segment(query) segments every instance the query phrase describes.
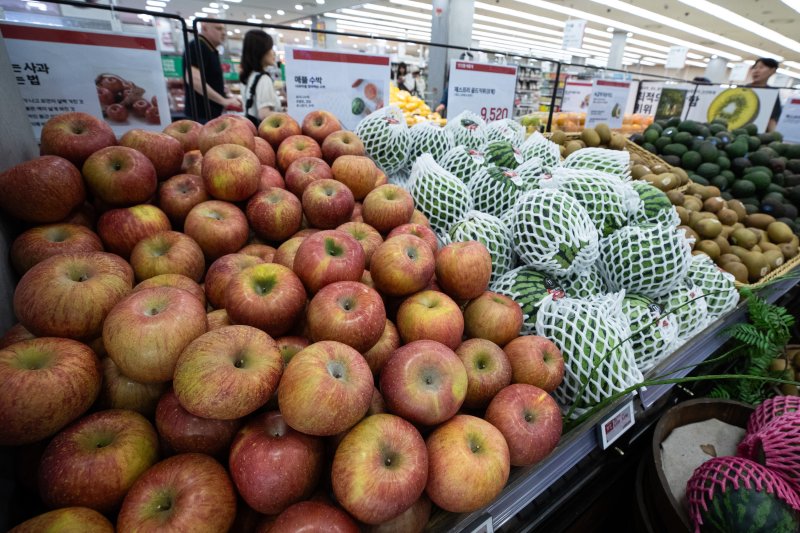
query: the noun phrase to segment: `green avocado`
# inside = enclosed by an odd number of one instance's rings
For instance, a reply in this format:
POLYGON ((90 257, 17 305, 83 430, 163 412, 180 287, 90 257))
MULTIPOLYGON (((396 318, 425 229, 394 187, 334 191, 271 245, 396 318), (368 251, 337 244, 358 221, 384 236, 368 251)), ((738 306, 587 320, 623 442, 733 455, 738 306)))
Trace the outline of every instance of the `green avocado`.
POLYGON ((686 153, 688 149, 685 145, 675 142, 677 143, 672 143, 664 147, 662 153, 665 155, 674 155, 679 157, 686 153))
POLYGON ((704 162, 715 162, 719 156, 719 151, 716 146, 709 142, 703 142, 698 150, 704 162))
POLYGON ((700 153, 693 151, 686 151, 681 157, 681 165, 683 169, 690 170, 694 170, 698 168, 703 161, 700 153))
POLYGON ((707 179, 711 179, 716 176, 720 174, 720 168, 718 164, 712 163, 702 163, 696 170, 697 174, 707 179))

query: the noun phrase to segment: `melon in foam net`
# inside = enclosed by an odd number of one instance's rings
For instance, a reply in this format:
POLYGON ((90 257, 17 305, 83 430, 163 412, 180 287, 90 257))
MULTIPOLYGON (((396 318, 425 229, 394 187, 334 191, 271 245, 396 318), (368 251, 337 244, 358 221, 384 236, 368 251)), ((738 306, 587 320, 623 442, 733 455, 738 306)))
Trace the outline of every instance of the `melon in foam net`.
POLYGON ((389 175, 403 168, 406 164, 411 144, 411 139, 408 127, 402 112, 396 107, 390 106, 375 111, 363 119, 358 125, 355 131, 356 135, 361 139, 365 147, 366 152, 385 173, 389 175))

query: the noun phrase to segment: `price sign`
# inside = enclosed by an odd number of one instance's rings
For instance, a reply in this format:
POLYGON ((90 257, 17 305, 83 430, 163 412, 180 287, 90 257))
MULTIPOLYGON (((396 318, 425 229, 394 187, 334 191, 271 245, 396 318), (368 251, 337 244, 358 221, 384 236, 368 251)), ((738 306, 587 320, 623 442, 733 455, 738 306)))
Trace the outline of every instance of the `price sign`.
POLYGON ((657 81, 643 81, 640 84, 634 111, 636 113, 646 115, 655 115, 662 90, 666 83, 657 81))
POLYGON ((741 94, 736 91, 745 91, 751 97, 758 100, 758 113, 749 121, 757 126, 758 131, 764 131, 769 123, 779 91, 775 89, 751 88, 728 88, 717 86, 699 85, 693 94, 688 95, 688 105, 684 106, 685 116, 684 120, 694 120, 700 122, 708 122, 717 117, 709 112, 710 109, 725 109, 729 102, 736 103, 741 94))
POLYGON ((630 90, 630 81, 595 80, 593 85, 587 113, 586 128, 594 127, 601 123, 605 123, 612 129, 621 128, 630 90))
POLYGON ((622 435, 635 424, 635 415, 634 411, 633 400, 629 401, 601 422, 598 427, 602 448, 606 449, 622 435))
POLYGON ((587 81, 567 80, 565 84, 564 92, 562 100, 561 111, 568 112, 584 112, 588 106, 592 91, 593 85, 593 81, 587 81))
POLYGON ((795 143, 800 143, 800 96, 796 96, 788 99, 784 106, 776 129, 784 135, 784 141, 795 143))
POLYGON ((585 30, 587 24, 587 20, 573 19, 565 22, 563 34, 562 48, 565 49, 576 48, 580 49, 583 45, 585 30))
POLYGON ((454 117, 463 111, 468 110, 480 115, 484 120, 491 121, 499 120, 510 117, 513 107, 516 84, 517 67, 501 65, 451 60, 448 96, 448 116, 454 117))

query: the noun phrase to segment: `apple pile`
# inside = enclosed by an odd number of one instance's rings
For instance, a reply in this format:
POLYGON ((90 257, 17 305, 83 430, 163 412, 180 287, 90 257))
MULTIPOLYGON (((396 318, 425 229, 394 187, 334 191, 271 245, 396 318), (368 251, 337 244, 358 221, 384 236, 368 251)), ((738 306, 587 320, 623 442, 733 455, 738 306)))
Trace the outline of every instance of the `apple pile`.
POLYGON ((549 454, 560 440, 562 420, 551 394, 563 380, 564 362, 556 346, 544 337, 520 336, 523 318, 520 306, 508 297, 487 291, 493 263, 485 246, 473 240, 442 247, 408 192, 392 184, 365 153, 362 142, 330 113, 314 110, 299 124, 286 114, 273 113, 257 129, 245 118, 226 114, 203 125, 182 119, 160 133, 134 129, 117 139, 105 123, 86 114, 70 113, 53 118, 42 129, 41 156, 0 173, 0 210, 24 227, 10 249, 11 264, 20 277, 12 302, 18 322, 0 340, 0 445, 14 447, 24 465, 22 480, 50 511, 17 526, 16 533, 56 527, 85 531, 296 531, 305 528, 329 531, 422 531, 434 505, 448 512, 470 512, 491 503, 507 482, 511 466, 532 465, 549 454))

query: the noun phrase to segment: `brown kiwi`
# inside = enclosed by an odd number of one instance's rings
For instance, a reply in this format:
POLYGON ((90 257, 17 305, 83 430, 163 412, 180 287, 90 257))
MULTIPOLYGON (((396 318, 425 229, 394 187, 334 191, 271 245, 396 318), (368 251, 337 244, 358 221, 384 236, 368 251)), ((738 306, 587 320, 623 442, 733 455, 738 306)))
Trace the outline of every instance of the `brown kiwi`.
POLYGON ((567 156, 578 150, 582 149, 583 147, 581 142, 574 140, 568 142, 565 146, 565 153, 567 156))
POLYGON ((799 239, 797 235, 795 235, 791 238, 793 239, 789 242, 797 246, 800 246, 800 237, 799 239))
POLYGON ((696 229, 695 226, 699 221, 707 219, 714 218, 713 213, 701 212, 696 212, 692 211, 690 217, 690 226, 696 229))
POLYGON ((729 226, 737 222, 738 218, 736 212, 729 208, 722 208, 716 213, 718 218, 724 225, 729 226))
POLYGON ((691 211, 682 206, 676 206, 675 208, 683 225, 689 225, 690 219, 691 211))
POLYGON ((555 143, 560 145, 564 145, 567 139, 566 135, 563 131, 557 130, 551 134, 550 140, 555 143))
POLYGON ((731 253, 735 255, 741 259, 749 250, 746 249, 739 246, 733 245, 730 248, 731 253))
POLYGON ((720 197, 710 197, 704 201, 703 206, 704 210, 708 212, 717 213, 725 208, 725 200, 720 197))
POLYGON ((608 125, 604 123, 599 123, 594 129, 599 136, 601 144, 607 144, 611 141, 612 133, 608 125))
POLYGON ((747 216, 744 222, 747 226, 761 229, 766 230, 769 225, 770 224, 776 221, 775 218, 770 215, 765 214, 761 213, 756 213, 747 216))
POLYGON ((797 256, 799 250, 798 246, 792 243, 786 243, 778 245, 786 260, 791 259, 797 256))
POLYGON ((730 262, 737 262, 741 263, 741 261, 739 257, 731 253, 726 253, 728 254, 722 254, 719 259, 718 264, 723 265, 730 262))
POLYGON ((714 218, 705 218, 698 221, 693 227, 701 237, 708 239, 713 239, 722 233, 722 224, 714 218))
POLYGON ((561 157, 564 158, 565 158, 567 154, 565 145, 560 145, 559 148, 561 157))
POLYGON ((771 242, 778 244, 787 243, 791 241, 794 234, 791 228, 783 222, 773 222, 767 226, 767 233, 771 242))
POLYGON ((715 186, 706 186, 702 188, 701 194, 704 200, 709 198, 720 197, 721 193, 719 188, 715 186))
POLYGON ((749 250, 758 243, 758 236, 750 230, 742 228, 733 231, 729 239, 732 245, 733 244, 749 250))
POLYGON ((670 168, 667 165, 663 164, 658 164, 651 166, 651 171, 655 174, 661 174, 665 173, 670 172, 670 168))
POLYGON ((601 138, 597 131, 593 128, 585 128, 581 134, 581 139, 587 147, 598 147, 601 143, 601 138))
POLYGON ((626 143, 626 137, 622 135, 617 133, 613 133, 609 142, 608 143, 608 147, 613 150, 624 150, 626 143))
POLYGON ((724 238, 728 239, 730 235, 734 230, 734 228, 730 226, 723 225, 723 230, 721 234, 724 238))
POLYGON ((722 266, 723 270, 733 274, 736 280, 741 283, 747 283, 748 281, 749 273, 747 267, 743 263, 730 261, 722 266))
POLYGON ((751 252, 755 252, 762 253, 763 251, 760 245, 754 245, 750 250, 751 252))
POLYGON ((704 253, 716 261, 720 256, 721 254, 719 246, 712 240, 702 240, 695 244, 695 251, 699 251, 704 253))
POLYGON ((679 177, 680 183, 681 185, 685 185, 689 183, 689 179, 688 175, 683 168, 676 167, 672 169, 673 174, 674 174, 679 177))
POLYGON ((728 200, 728 208, 732 209, 736 213, 738 218, 738 222, 743 222, 747 215, 746 209, 743 203, 738 200, 728 200))
POLYGON ((702 210, 703 205, 702 201, 697 198, 693 196, 685 196, 683 206, 687 209, 692 211, 699 212, 702 210))
POLYGON ((675 174, 671 173, 663 173, 658 175, 658 178, 655 183, 656 187, 657 187, 663 191, 665 191, 677 188, 680 184, 679 179, 675 174))
MULTIPOLYGON (((677 229, 681 229, 685 231, 686 235, 687 238, 691 238, 694 239, 695 244, 701 240, 696 232, 691 228, 687 226, 682 225, 677 227, 679 228, 677 229)), ((692 245, 692 248, 694 248, 694 245, 692 245)))
MULTIPOLYGON (((730 245, 726 237, 722 233, 712 240, 717 244, 720 249, 720 253, 723 254, 730 253, 730 245)), ((723 226, 723 230, 726 228, 723 226)))
POLYGON ((770 270, 773 270, 784 264, 785 260, 783 255, 780 250, 767 250, 762 254, 764 258, 769 266, 770 270))
MULTIPOLYGON (((776 372, 783 372, 787 369, 788 365, 786 359, 780 358, 775 358, 770 362, 769 369, 776 372)), ((794 377, 792 374, 792 378, 794 377)))
POLYGON ((705 187, 695 182, 691 182, 686 188, 686 194, 697 195, 702 198, 702 189, 705 187))
POLYGON ((758 245, 763 251, 778 250, 779 250, 779 246, 775 244, 764 240, 761 240, 758 245))
POLYGON ((632 178, 636 180, 640 180, 644 176, 651 173, 649 167, 639 164, 634 164, 631 169, 631 174, 632 178))
POLYGON ((684 202, 685 198, 684 194, 676 190, 670 190, 665 193, 670 200, 673 205, 678 206, 682 206, 684 202))
POLYGON ((741 258, 743 263, 747 268, 749 274, 748 279, 753 282, 755 282, 769 273, 769 266, 763 254, 759 252, 750 251, 741 258))

